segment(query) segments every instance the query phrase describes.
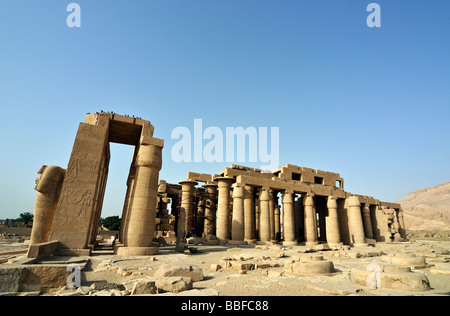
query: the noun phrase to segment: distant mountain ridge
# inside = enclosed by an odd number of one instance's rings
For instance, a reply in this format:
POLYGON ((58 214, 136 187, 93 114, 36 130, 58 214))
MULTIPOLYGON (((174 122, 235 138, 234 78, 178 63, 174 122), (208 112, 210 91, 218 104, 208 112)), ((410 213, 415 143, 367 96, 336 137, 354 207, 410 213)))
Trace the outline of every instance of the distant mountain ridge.
POLYGON ((434 229, 445 230, 450 230, 450 182, 446 182, 436 186, 418 190, 412 192, 406 196, 406 197, 396 202, 401 204, 404 211, 404 216, 406 228, 412 230, 430 230, 434 229))

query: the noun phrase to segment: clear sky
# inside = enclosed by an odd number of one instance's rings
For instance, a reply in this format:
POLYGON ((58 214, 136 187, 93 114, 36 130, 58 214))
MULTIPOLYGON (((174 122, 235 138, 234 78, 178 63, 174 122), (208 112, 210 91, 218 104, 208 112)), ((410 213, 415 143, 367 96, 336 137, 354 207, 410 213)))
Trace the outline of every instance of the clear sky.
MULTIPOLYGON (((193 131, 194 119, 202 119, 204 129, 213 126, 225 131, 226 127, 280 127, 280 165, 291 164, 340 173, 349 192, 368 195, 387 201, 396 201, 412 191, 450 180, 450 1, 446 0, 156 0, 78 0, 81 10, 81 28, 69 28, 65 21, 70 13, 65 9, 73 0, 2 0, 0 4, 0 131, 2 182, 0 189, 0 218, 16 218, 22 212, 32 212, 35 198, 34 183, 38 171, 43 164, 66 167, 78 126, 88 112, 107 111, 138 116, 151 121, 155 128, 154 136, 165 140, 160 178, 174 183, 186 179, 188 171, 216 173, 232 163, 174 163, 170 150, 178 140, 171 139, 172 130, 183 125, 193 131), (369 28, 365 22, 369 14, 365 9, 373 1, 381 6, 381 28, 369 28)), ((112 156, 103 216, 121 215, 127 175, 132 153, 132 147, 111 144, 112 156)), ((261 163, 241 163, 258 168, 261 163)))

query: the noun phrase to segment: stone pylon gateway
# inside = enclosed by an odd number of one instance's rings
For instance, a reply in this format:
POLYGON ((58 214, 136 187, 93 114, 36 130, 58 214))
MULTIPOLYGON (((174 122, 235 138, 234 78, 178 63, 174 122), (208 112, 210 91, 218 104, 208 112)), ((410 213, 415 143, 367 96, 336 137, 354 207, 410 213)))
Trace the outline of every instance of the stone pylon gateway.
POLYGON ((61 255, 89 255, 95 246, 108 173, 110 156, 109 143, 113 142, 135 146, 128 178, 118 242, 115 248, 116 254, 128 256, 158 254, 158 244, 153 239, 165 232, 178 233, 179 251, 184 251, 183 241, 185 236, 205 237, 205 241, 209 241, 233 244, 277 242, 290 246, 301 244, 314 245, 327 243, 331 248, 343 244, 353 246, 366 245, 370 243, 400 241, 406 238, 401 204, 380 201, 370 196, 352 194, 344 191, 344 180, 339 174, 292 165, 286 165, 268 173, 258 169, 233 165, 216 174, 188 173, 187 179, 174 185, 158 179, 162 165, 163 140, 152 137, 154 129, 149 121, 137 118, 102 112, 87 115, 84 123, 80 123, 67 169, 54 166, 44 166, 39 170, 36 188, 35 217, 30 244, 30 252, 37 253, 35 248, 49 243, 58 244, 57 253, 61 255))
POLYGON ((122 246, 117 248, 117 253, 127 255, 142 255, 159 253, 153 242, 158 189, 159 173, 162 166, 162 150, 164 143, 162 139, 153 138, 154 128, 149 121, 137 118, 102 112, 95 114, 88 114, 84 123, 80 123, 69 162, 66 170, 53 166, 40 168, 36 189, 38 193, 35 204, 35 222, 33 226, 31 244, 45 243, 58 240, 58 254, 63 255, 89 255, 95 244, 107 179, 110 156, 109 142, 135 146, 130 170, 120 233, 122 246))

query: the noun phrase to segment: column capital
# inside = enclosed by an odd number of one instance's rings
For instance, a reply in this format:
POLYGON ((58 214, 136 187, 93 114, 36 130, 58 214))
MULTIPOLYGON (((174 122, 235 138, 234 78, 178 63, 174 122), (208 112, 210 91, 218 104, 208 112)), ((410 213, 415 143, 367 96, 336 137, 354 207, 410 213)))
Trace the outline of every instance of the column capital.
POLYGON ((231 177, 217 177, 213 179, 218 183, 218 187, 225 187, 230 188, 232 183, 236 180, 235 179, 231 177))
POLYGON ((265 188, 263 187, 260 194, 260 198, 259 196, 260 201, 269 201, 270 197, 269 199, 269 192, 268 188, 265 188))
POLYGON ((201 186, 203 186, 203 187, 208 189, 209 188, 217 188, 218 186, 219 185, 215 182, 209 181, 208 182, 201 186))
POLYGON ((332 208, 336 208, 337 209, 338 207, 337 202, 337 198, 333 196, 329 196, 328 199, 327 203, 327 207, 328 209, 332 208))
POLYGON ((292 204, 294 203, 293 192, 291 191, 285 191, 284 193, 283 191, 282 198, 282 203, 285 204, 287 203, 292 204))
POLYGON ((360 201, 359 197, 355 195, 353 195, 347 198, 349 208, 350 207, 360 207, 361 204, 360 201))
POLYGON ((314 203, 313 196, 312 196, 308 194, 305 198, 304 201, 304 206, 314 206, 314 203))
POLYGON ((233 193, 232 197, 235 198, 244 198, 244 187, 238 184, 233 184, 233 193))
POLYGON ((190 179, 187 180, 179 181, 179 185, 180 184, 183 186, 187 185, 188 186, 193 187, 199 184, 197 183, 199 182, 197 182, 193 180, 188 180, 190 179))

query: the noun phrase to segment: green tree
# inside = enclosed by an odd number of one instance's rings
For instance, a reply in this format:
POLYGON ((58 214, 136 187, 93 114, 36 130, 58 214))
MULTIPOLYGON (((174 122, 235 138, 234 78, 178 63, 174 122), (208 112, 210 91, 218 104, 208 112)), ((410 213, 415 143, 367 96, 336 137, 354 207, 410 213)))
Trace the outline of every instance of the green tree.
POLYGON ((23 222, 27 227, 28 225, 28 224, 33 222, 34 215, 32 213, 28 212, 25 212, 20 214, 19 218, 16 219, 16 221, 23 222))
POLYGON ((109 230, 119 230, 120 228, 121 218, 120 220, 119 216, 112 216, 102 219, 102 226, 109 230))

